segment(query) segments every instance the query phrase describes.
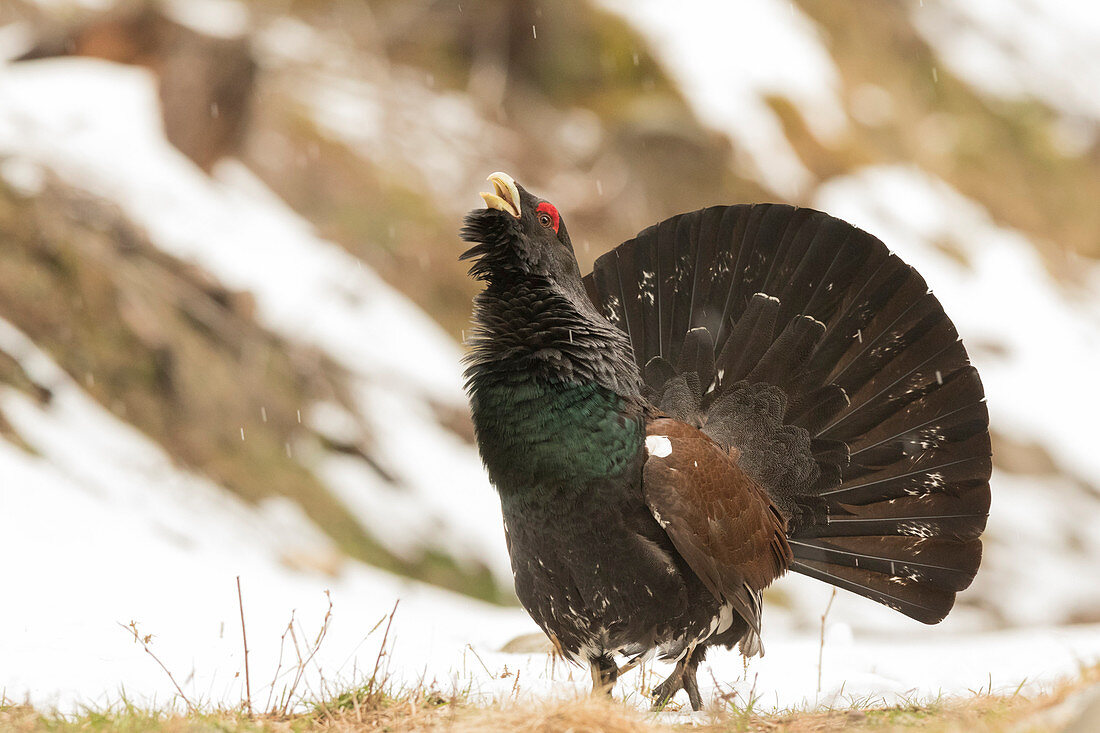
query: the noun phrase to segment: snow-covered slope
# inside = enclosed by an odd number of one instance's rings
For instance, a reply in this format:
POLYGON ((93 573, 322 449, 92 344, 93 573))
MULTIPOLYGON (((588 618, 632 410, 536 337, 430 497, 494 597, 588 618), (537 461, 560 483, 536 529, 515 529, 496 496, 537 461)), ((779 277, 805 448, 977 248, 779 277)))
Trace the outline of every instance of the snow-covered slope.
POLYGON ((792 3, 770 0, 748 3, 731 3, 702 0, 672 4, 653 0, 630 2, 603 0, 602 5, 621 15, 647 38, 702 120, 732 137, 741 158, 738 162, 777 195, 791 199, 806 194, 815 180, 789 144, 779 119, 766 102, 769 95, 789 99, 801 110, 816 135, 826 140, 837 135, 847 122, 839 98, 839 76, 815 26, 792 3))
POLYGON ((1100 27, 1100 12, 1088 0, 1062 0, 1039 2, 1032 0, 930 0, 910 6, 910 16, 914 27, 952 70, 976 88, 990 95, 1009 99, 1036 98, 1067 117, 1071 124, 1078 118, 1100 120, 1100 99, 1095 92, 1100 80, 1100 48, 1096 42, 1100 27))
MULTIPOLYGON (((362 639, 399 597, 404 602, 397 629, 407 628, 415 664, 433 664, 439 652, 444 679, 464 646, 490 637, 493 647, 531 626, 525 614, 483 605, 347 561, 293 502, 275 499, 251 506, 205 478, 180 470, 163 450, 103 408, 16 328, 0 320, 0 354, 12 359, 48 400, 43 403, 10 386, 0 384, 0 412, 24 447, 0 439, 0 556, 21 559, 11 567, 0 617, 0 688, 7 697, 63 706, 116 700, 123 689, 143 700, 167 700, 175 689, 121 627, 134 619, 193 699, 233 702, 240 694, 234 577, 242 576, 255 669, 274 674, 282 633, 295 608, 302 635, 316 634, 325 610, 324 591, 331 589, 336 607, 328 644, 305 680, 316 693, 321 669, 332 681, 372 662, 379 639, 362 639)), ((321 239, 240 165, 228 160, 209 178, 165 142, 161 128, 154 80, 147 71, 98 61, 67 59, 5 68, 0 80, 0 157, 5 181, 24 195, 34 195, 48 176, 116 205, 168 253, 202 267, 225 285, 255 295, 259 321, 288 340, 314 346, 344 370, 355 411, 328 402, 302 406, 302 417, 320 433, 346 445, 371 440, 390 482, 356 456, 311 445, 293 448, 378 540, 399 553, 435 549, 491 567, 504 584, 510 581, 496 502, 472 447, 439 425, 436 408, 463 408, 458 348, 432 321, 342 250, 321 239)), ((290 684, 285 672, 275 684, 276 695, 290 684)), ((257 705, 266 691, 257 683, 257 705)))
POLYGON ((463 410, 459 348, 424 314, 343 250, 315 236, 309 224, 289 210, 241 165, 226 160, 211 179, 167 143, 162 132, 154 77, 145 70, 85 59, 61 59, 9 67, 0 80, 0 155, 23 165, 34 164, 74 187, 114 202, 165 251, 205 269, 228 287, 255 295, 260 322, 285 339, 317 347, 348 373, 348 388, 358 407, 354 415, 328 404, 305 408, 303 414, 319 431, 352 443, 361 438, 372 442, 387 474, 396 478, 397 488, 385 482, 365 462, 334 453, 302 457, 354 511, 364 526, 398 553, 430 547, 487 564, 505 584, 510 579, 495 499, 473 448, 439 425, 432 405, 463 410))

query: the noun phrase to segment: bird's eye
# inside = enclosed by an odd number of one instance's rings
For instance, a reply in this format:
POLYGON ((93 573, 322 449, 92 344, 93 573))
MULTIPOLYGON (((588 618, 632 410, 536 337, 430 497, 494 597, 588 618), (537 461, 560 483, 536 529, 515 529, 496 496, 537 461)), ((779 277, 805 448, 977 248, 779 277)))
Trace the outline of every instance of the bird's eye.
POLYGON ((540 202, 536 208, 538 223, 545 228, 551 229, 556 233, 558 232, 560 219, 557 209, 551 204, 547 202, 540 202))

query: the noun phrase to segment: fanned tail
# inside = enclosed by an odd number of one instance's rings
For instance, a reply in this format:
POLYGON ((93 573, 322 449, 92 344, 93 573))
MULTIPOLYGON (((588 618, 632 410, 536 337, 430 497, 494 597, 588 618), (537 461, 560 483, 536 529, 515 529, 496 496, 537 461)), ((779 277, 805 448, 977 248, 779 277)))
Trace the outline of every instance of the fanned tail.
POLYGON ((765 204, 709 208, 677 216, 649 228, 599 259, 585 282, 590 297, 606 316, 628 334, 651 400, 669 415, 702 427, 714 439, 740 451, 740 463, 788 516, 794 570, 872 599, 928 624, 940 621, 977 572, 990 497, 991 452, 983 388, 955 329, 921 276, 872 235, 819 211, 765 204))

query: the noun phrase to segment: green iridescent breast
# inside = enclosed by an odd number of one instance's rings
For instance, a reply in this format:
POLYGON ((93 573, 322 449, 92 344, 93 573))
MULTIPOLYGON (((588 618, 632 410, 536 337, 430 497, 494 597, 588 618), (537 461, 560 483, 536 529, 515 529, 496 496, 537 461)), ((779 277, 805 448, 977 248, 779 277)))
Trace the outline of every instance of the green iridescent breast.
POLYGON ((624 399, 612 391, 593 383, 542 381, 522 371, 483 380, 475 380, 471 391, 473 414, 481 453, 494 484, 503 495, 532 490, 578 486, 597 478, 612 478, 621 474, 637 455, 643 436, 641 418, 624 416, 624 399))

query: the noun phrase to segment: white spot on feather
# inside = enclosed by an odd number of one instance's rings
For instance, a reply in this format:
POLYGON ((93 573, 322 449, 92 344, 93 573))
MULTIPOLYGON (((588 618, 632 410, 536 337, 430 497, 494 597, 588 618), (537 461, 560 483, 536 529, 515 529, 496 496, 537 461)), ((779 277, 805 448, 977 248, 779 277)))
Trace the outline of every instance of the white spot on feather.
POLYGON ((651 435, 646 437, 645 442, 646 449, 649 455, 659 458, 663 458, 671 455, 672 449, 671 442, 667 436, 651 435))
POLYGON ((732 626, 733 616, 733 607, 729 604, 723 604, 719 610, 719 614, 716 619, 717 625, 715 633, 721 634, 728 630, 732 626))

